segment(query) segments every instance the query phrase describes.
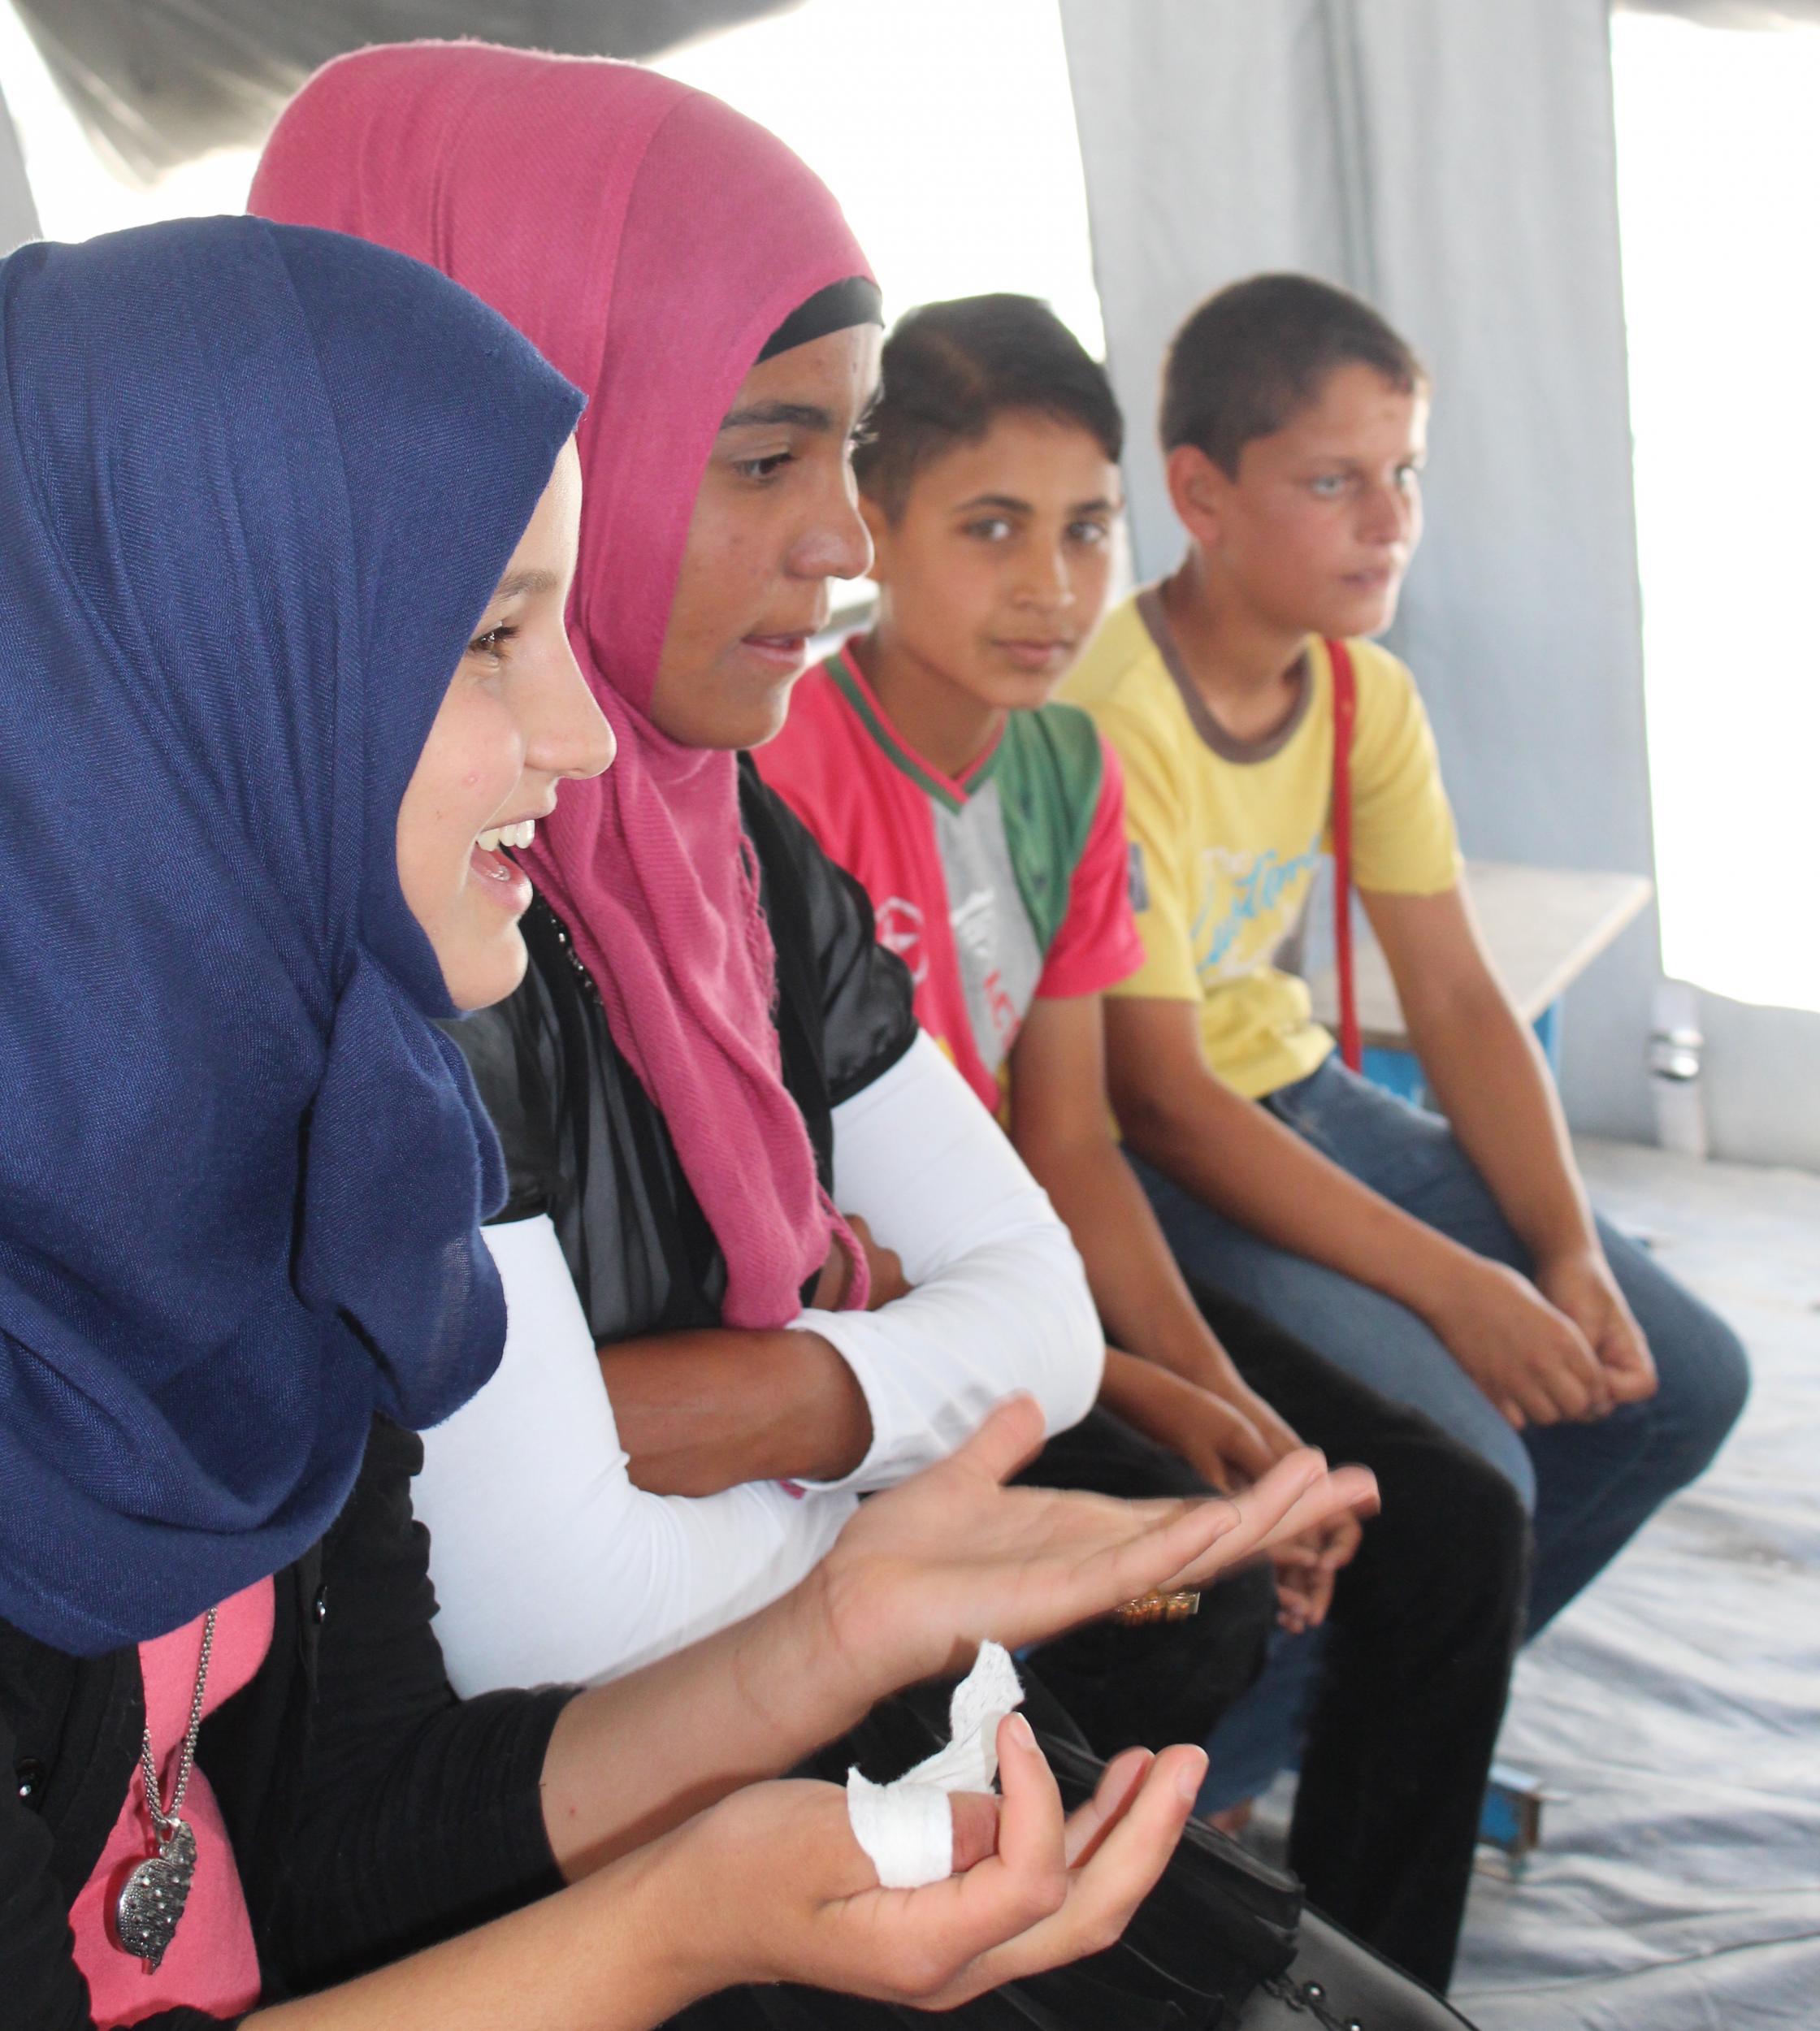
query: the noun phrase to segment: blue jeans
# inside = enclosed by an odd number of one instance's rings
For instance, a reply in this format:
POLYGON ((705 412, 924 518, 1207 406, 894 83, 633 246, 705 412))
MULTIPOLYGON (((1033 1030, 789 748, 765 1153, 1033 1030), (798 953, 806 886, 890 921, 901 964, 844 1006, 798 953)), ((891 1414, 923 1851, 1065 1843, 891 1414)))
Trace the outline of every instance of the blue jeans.
MULTIPOLYGON (((1380 1393, 1416 1409, 1505 1474, 1533 1514, 1535 1548, 1528 1630, 1533 1635, 1601 1570, 1664 1501, 1702 1472, 1738 1418, 1748 1390, 1748 1361, 1736 1335, 1718 1316, 1666 1274, 1643 1249, 1601 1221, 1598 1230, 1613 1271, 1645 1336, 1660 1377, 1657 1395, 1593 1422, 1513 1431, 1422 1319, 1398 1302, 1311 1260, 1281 1250, 1210 1210, 1141 1159, 1131 1159, 1184 1271, 1253 1307, 1380 1393)), ((1529 1257, 1445 1122, 1350 1074, 1336 1058, 1262 1103, 1332 1161, 1411 1215, 1478 1253, 1527 1272, 1529 1257)))

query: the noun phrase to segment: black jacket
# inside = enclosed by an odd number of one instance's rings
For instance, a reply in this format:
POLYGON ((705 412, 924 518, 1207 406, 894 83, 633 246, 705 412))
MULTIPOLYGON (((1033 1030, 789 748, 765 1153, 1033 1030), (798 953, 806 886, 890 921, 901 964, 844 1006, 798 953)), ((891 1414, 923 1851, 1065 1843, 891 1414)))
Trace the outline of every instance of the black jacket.
MULTIPOLYGON (((683 1171, 666 1124, 613 1039, 598 998, 555 913, 539 898, 522 923, 531 962, 525 982, 505 1003, 450 1025, 502 1141, 510 1184, 503 1219, 550 1216, 597 1344, 721 1323, 726 1261, 683 1171)), ((760 901, 771 929, 777 968, 776 1024, 784 1084, 804 1117, 825 1188, 830 1184, 833 1109, 878 1079, 908 1051, 917 1036, 910 977, 900 960, 876 943, 872 909, 861 886, 827 858, 796 817, 741 760, 741 821, 758 868, 760 901)))
MULTIPOLYGON (((361 1477, 345 1509, 320 1545, 275 1578, 272 1645, 255 1678, 204 1723, 197 1757, 217 1796, 239 1865, 269 1999, 340 1979, 472 1925, 561 1886, 542 1821, 539 1781, 548 1739, 570 1690, 500 1693, 462 1703, 449 1687, 435 1635, 426 1533, 411 1518, 409 1483, 422 1457, 415 1436, 376 1420, 361 1477)), ((0 1795, 0 2022, 36 2031, 86 2031, 92 2024, 85 1984, 72 1962, 67 1913, 98 1859, 133 1778, 145 1717, 137 1656, 131 1648, 91 1661, 60 1654, 0 1622, 0 1770, 13 1775, 0 1795)), ((147 2031, 195 2031, 222 2020, 183 2008, 144 2019, 147 2031)))

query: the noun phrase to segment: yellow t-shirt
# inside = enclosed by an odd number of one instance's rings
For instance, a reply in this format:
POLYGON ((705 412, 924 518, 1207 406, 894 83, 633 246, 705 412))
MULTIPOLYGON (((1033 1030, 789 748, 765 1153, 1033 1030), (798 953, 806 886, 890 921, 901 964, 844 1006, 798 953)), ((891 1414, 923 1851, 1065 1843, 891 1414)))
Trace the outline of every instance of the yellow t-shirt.
MULTIPOLYGON (((1209 1067, 1246 1098, 1260 1098, 1313 1072, 1334 1048, 1332 1037, 1313 1020, 1305 982, 1276 964, 1300 920, 1319 858, 1328 848, 1332 761, 1332 671, 1324 643, 1310 638, 1301 696, 1285 726, 1262 743, 1238 743, 1215 721, 1182 672, 1153 588, 1146 589, 1109 615, 1064 687, 1064 695, 1090 712, 1124 764, 1133 899, 1147 959, 1142 970, 1109 991, 1117 995, 1199 1001, 1202 1044, 1209 1067)), ((1443 893, 1457 882, 1461 863, 1431 730, 1409 670, 1385 649, 1363 639, 1351 643, 1358 699, 1352 757, 1354 881, 1361 890, 1420 894, 1443 893)))

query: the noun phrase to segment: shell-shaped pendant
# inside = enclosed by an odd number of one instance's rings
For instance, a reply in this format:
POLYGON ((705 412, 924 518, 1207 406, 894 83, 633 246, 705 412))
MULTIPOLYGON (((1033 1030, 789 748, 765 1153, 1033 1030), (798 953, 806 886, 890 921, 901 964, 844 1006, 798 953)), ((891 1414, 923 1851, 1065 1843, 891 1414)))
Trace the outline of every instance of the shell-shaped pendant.
POLYGON ((156 1971, 169 1947, 184 1911, 195 1872, 197 1855, 194 1836, 187 1822, 177 1818, 159 1841, 159 1852, 132 1867, 125 1877, 116 1901, 115 1912, 115 1942, 124 1951, 143 1960, 147 1974, 156 1971))

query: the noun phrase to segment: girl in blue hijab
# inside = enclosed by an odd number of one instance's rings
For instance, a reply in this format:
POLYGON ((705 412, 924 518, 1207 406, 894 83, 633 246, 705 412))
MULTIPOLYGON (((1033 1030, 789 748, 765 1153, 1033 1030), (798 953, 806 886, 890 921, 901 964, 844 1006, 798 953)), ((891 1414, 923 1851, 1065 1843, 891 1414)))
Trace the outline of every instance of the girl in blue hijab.
POLYGON ((424 1538, 410 1514, 419 1427, 462 1403, 499 1358, 502 1304, 476 1228, 500 1193, 499 1154, 438 1020, 503 998, 519 981, 528 885, 514 862, 567 779, 599 774, 613 741, 576 669, 563 623, 578 528, 578 395, 502 321, 438 273, 362 241, 223 219, 22 250, 0 262, 0 1907, 3 2015, 37 2031, 244 2022, 284 2031, 644 2027, 729 1984, 794 1980, 921 2004, 960 2001, 1103 1944, 1155 1882, 1184 1825, 1205 1764, 1193 1748, 1122 1757, 1072 1821, 1024 1724, 999 1729, 1003 1796, 953 1801, 954 1877, 912 1892, 882 1890, 833 1786, 755 1783, 843 1732, 889 1691, 962 1665, 982 1633, 1018 1645, 1159 1585, 1185 1583, 1364 1492, 1304 1455, 1234 1504, 1135 1505, 1001 1486, 1041 1436, 1034 1405, 1012 1404, 947 1463, 865 1505, 815 1575, 752 1620, 608 1687, 454 1698, 433 1635, 424 1538))
MULTIPOLYGON (((2 266, 0 794, 9 891, 0 936, 0 1616, 37 1639, 84 1656, 162 1633, 293 1560, 323 1535, 351 1488, 375 1411, 417 1427, 444 1418, 492 1372, 501 1341, 502 1302, 475 1221, 501 1194, 497 1150, 457 1052, 430 1020, 455 1012, 445 975, 470 935, 415 915, 401 883, 401 803, 464 648, 578 418, 576 392, 479 305, 337 239, 236 223, 25 249, 2 266)), ((578 689, 570 710, 590 730, 589 773, 611 749, 578 689)), ((460 838, 415 847, 469 873, 460 838)), ((544 791, 505 782, 527 809, 544 791)))

